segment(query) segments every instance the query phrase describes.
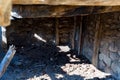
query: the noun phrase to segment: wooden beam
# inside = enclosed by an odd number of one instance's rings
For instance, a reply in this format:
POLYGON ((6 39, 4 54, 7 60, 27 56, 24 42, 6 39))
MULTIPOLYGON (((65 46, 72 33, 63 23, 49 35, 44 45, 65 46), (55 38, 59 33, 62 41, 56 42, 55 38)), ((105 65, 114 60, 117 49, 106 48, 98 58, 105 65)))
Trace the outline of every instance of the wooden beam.
POLYGON ((56 34, 56 45, 59 45, 59 19, 57 17, 55 21, 56 34))
POLYGON ((95 35, 94 42, 93 51, 92 62, 94 66, 98 67, 98 62, 99 48, 102 34, 102 26, 100 24, 100 16, 98 17, 97 15, 98 19, 99 20, 95 20, 98 21, 96 23, 96 27, 95 32, 96 30, 95 35))
POLYGON ((82 27, 83 20, 82 22, 83 17, 81 16, 80 15, 79 27, 79 32, 78 45, 78 55, 82 55, 81 50, 82 52, 82 36, 83 30, 82 32, 83 25, 82 27))
POLYGON ((78 42, 79 32, 78 27, 79 29, 78 25, 77 21, 78 23, 77 19, 78 19, 76 15, 74 18, 74 34, 73 32, 74 36, 73 40, 74 38, 74 44, 73 42, 74 48, 74 49, 76 52, 77 53, 78 52, 77 47, 78 49, 78 42))
POLYGON ((120 5, 120 0, 12 0, 13 4, 27 5, 34 5, 39 4, 52 5, 73 5, 86 6, 111 6, 120 5))
POLYGON ((79 56, 81 53, 80 53, 81 52, 81 40, 82 40, 82 16, 76 16, 74 19, 75 21, 74 21, 75 23, 74 25, 75 26, 75 31, 74 32, 75 32, 75 39, 74 39, 74 50, 76 51, 77 54, 75 54, 79 56), (76 22, 75 22, 76 21, 76 22))
POLYGON ((0 0, 0 26, 8 26, 10 23, 10 14, 12 5, 12 1, 10 0, 5 1, 7 0, 0 0))
POLYGON ((75 50, 75 40, 76 36, 75 38, 76 28, 76 15, 74 18, 74 22, 73 29, 71 42, 72 50, 75 50))
MULTIPOLYGON (((110 12, 120 11, 120 6, 102 7, 95 7, 85 6, 87 7, 83 6, 85 7, 75 6, 50 6, 40 5, 42 6, 38 5, 35 6, 31 5, 25 6, 21 5, 23 6, 19 5, 15 5, 17 6, 13 6, 12 12, 16 13, 17 14, 19 18, 32 18, 47 17, 68 17, 80 15, 83 16, 93 14, 107 13, 110 12)), ((15 16, 16 18, 16 15, 15 16)))

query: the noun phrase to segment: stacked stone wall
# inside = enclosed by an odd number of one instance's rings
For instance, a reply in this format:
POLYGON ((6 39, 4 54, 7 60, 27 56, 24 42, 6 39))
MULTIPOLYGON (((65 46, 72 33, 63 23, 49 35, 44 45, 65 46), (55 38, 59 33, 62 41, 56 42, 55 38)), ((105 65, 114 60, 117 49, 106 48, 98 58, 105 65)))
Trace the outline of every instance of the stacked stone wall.
POLYGON ((102 36, 100 42, 99 54, 98 57, 99 57, 98 60, 98 68, 105 72, 113 74, 116 78, 118 80, 120 80, 120 12, 113 12, 115 13, 110 13, 95 15, 90 15, 86 17, 85 16, 85 20, 84 24, 86 28, 85 33, 83 49, 83 54, 91 61, 92 61, 93 49, 95 33, 95 29, 98 17, 100 17, 100 25, 98 26, 102 26, 102 34, 101 32, 102 36))
MULTIPOLYGON (((33 44, 38 44, 38 45, 42 44, 39 42, 41 41, 36 38, 35 39, 35 34, 36 34, 43 39, 46 40, 47 43, 50 43, 55 44, 56 42, 56 37, 57 39, 56 32, 56 18, 36 18, 34 19, 31 18, 27 19, 23 19, 13 20, 10 26, 6 28, 8 29, 7 30, 6 34, 7 32, 8 45, 13 44, 17 47, 23 47, 21 46, 28 47, 33 44)), ((58 29, 58 33, 59 43, 57 44, 62 45, 69 45, 71 48, 71 39, 74 29, 73 31, 74 25, 74 19, 73 17, 70 17, 66 18, 57 18, 58 20, 58 26, 57 24, 58 29)))

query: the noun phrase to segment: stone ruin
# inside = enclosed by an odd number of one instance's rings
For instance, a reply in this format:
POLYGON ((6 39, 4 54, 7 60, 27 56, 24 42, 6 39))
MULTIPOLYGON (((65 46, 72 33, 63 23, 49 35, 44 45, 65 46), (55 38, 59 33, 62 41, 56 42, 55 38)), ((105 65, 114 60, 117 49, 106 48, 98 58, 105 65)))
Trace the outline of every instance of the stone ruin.
POLYGON ((58 18, 38 18, 21 19, 13 20, 10 26, 5 29, 7 30, 6 32, 7 40, 8 44, 15 44, 17 48, 18 47, 28 47, 32 44, 40 44, 39 41, 34 38, 34 34, 36 34, 40 36, 48 42, 59 45, 67 45, 72 49, 73 49, 77 52, 79 51, 77 46, 81 45, 80 46, 80 55, 84 55, 92 62, 93 55, 94 51, 94 47, 95 35, 97 31, 96 28, 96 26, 100 26, 102 27, 101 32, 100 43, 98 51, 98 61, 97 67, 101 70, 107 73, 110 73, 119 80, 120 78, 120 36, 120 12, 112 12, 110 13, 98 14, 85 16, 63 17, 58 18), (79 31, 77 31, 79 29, 80 29, 80 24, 82 24, 81 37, 80 44, 78 44, 76 40, 80 39, 79 38, 77 34, 80 33, 79 31), (74 29, 78 29, 75 32, 74 29), (57 19, 58 23, 56 21, 56 19, 57 19), (56 27, 56 23, 57 23, 57 25, 56 27), (73 38, 74 36, 75 38, 75 39, 73 38), (81 18, 81 17, 82 17, 82 21, 81 18), (57 37, 58 39, 55 38, 57 37))
MULTIPOLYGON (((59 13, 57 17, 56 13, 52 14, 52 8, 45 11, 42 8, 47 9, 41 6, 41 8, 37 8, 35 12, 34 11, 35 6, 32 6, 33 10, 30 11, 26 6, 25 9, 28 9, 27 14, 23 9, 25 8, 19 8, 19 6, 15 6, 17 7, 12 10, 17 12, 23 16, 20 16, 15 14, 11 23, 12 24, 5 29, 1 34, 5 36, 6 35, 6 39, 2 37, 1 39, 3 38, 5 42, 2 43, 2 47, 6 49, 6 41, 7 38, 7 46, 14 44, 17 48, 18 50, 24 47, 27 48, 33 45, 37 45, 38 46, 42 45, 43 41, 45 43, 56 45, 68 46, 72 49, 71 50, 75 51, 77 56, 83 55, 87 57, 90 61, 92 63, 99 69, 107 73, 111 73, 116 79, 116 80, 120 80, 120 11, 106 12, 102 13, 102 11, 96 11, 97 9, 95 11, 91 12, 90 11, 92 8, 88 10, 86 8, 85 12, 80 12, 78 8, 74 10, 70 11, 66 11, 69 12, 65 14, 64 9, 62 14, 59 13), (37 9, 42 9, 40 12, 37 12, 37 9), (37 36, 42 42, 35 38, 37 36), (35 13, 32 15, 29 13, 35 13), (25 16, 30 16, 29 18, 25 16), (70 16, 65 16, 68 15, 70 16)), ((53 11, 58 11, 55 7, 53 11)), ((60 7, 60 12, 62 12, 61 8, 60 7)), ((47 6, 48 9, 51 6, 47 6)), ((84 8, 79 8, 82 9, 84 8)))

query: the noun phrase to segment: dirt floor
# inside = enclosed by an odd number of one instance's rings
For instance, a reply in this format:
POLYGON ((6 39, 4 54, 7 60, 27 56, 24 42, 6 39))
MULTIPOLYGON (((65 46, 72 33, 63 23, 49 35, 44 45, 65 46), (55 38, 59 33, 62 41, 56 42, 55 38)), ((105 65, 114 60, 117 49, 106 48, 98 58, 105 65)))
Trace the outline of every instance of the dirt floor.
MULTIPOLYGON (((0 80, 115 80, 110 74, 104 73, 95 68, 84 56, 77 57, 74 55, 75 53, 68 51, 70 52, 58 52, 54 51, 51 49, 47 50, 47 49, 35 47, 32 47, 28 49, 23 49, 22 47, 21 51, 17 52, 12 61, 3 77, 0 80), (51 55, 51 53, 52 51, 57 53, 51 55), (52 50, 51 52, 48 50, 52 50)), ((51 47, 49 46, 47 45, 47 47, 51 47)))

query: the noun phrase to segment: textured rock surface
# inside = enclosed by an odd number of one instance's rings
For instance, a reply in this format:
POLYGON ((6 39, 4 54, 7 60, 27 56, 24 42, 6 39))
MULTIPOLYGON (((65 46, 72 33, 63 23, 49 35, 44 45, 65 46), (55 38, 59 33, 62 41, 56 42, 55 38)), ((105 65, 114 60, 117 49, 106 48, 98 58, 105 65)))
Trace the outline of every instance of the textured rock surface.
POLYGON ((99 61, 98 59, 99 64, 99 68, 104 71, 112 74, 119 80, 120 79, 119 75, 120 77, 120 71, 119 67, 120 61, 119 63, 120 59, 120 12, 117 12, 113 13, 102 14, 96 15, 91 15, 86 17, 87 23, 86 21, 85 27, 86 27, 84 43, 83 54, 91 60, 91 56, 93 52, 93 48, 91 47, 93 47, 94 35, 91 35, 95 33, 94 28, 95 30, 95 24, 97 20, 98 16, 102 17, 101 18, 100 23, 100 27, 101 25, 103 29, 102 30, 102 36, 100 45, 99 54, 100 52, 99 57, 99 61), (92 42, 91 40, 92 38, 92 42))
MULTIPOLYGON (((39 36, 39 37, 43 39, 48 43, 50 43, 55 44, 56 32, 56 19, 54 18, 41 18, 33 19, 29 18, 31 19, 21 19, 13 21, 12 22, 10 26, 8 27, 7 28, 7 34, 8 44, 14 44, 18 47, 26 47, 36 44, 40 45, 43 41, 39 42, 41 41, 34 37, 35 34, 39 36)), ((68 17, 70 18, 58 18, 59 26, 58 24, 59 36, 59 44, 62 45, 67 45, 71 46, 71 39, 73 32, 74 21, 73 17, 68 17)))

